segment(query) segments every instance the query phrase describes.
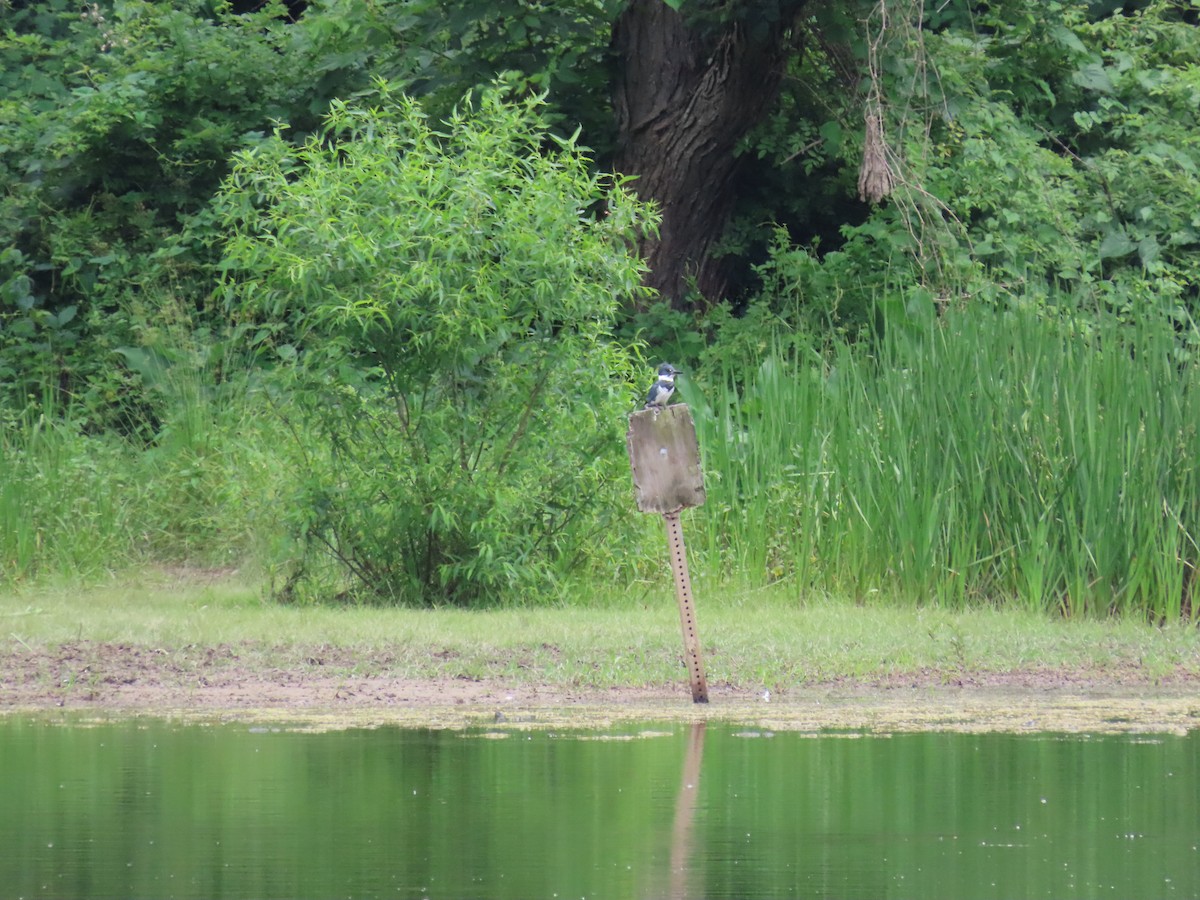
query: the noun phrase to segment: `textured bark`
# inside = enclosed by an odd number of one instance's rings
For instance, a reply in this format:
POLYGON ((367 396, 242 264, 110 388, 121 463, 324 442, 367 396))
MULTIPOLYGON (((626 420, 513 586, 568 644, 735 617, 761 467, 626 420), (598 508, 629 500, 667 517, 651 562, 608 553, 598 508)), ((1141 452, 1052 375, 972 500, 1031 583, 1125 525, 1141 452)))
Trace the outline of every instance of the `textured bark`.
POLYGON ((754 40, 737 19, 721 25, 694 26, 660 0, 631 0, 616 25, 613 42, 618 64, 614 102, 619 139, 613 167, 621 174, 638 176, 632 187, 642 198, 657 201, 663 217, 659 236, 643 238, 639 250, 650 267, 647 283, 678 308, 684 305, 692 282, 707 303, 723 298, 727 281, 722 265, 710 255, 728 220, 736 198, 739 163, 734 154, 737 143, 763 117, 777 97, 793 31, 791 24, 802 3, 791 4, 784 16, 768 28, 756 27, 754 40))

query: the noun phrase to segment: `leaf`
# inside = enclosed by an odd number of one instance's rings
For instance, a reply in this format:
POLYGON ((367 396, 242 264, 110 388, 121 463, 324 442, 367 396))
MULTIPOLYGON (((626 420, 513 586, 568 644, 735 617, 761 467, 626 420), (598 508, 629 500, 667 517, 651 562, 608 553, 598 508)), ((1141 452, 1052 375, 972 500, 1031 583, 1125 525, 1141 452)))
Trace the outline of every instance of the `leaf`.
POLYGON ((843 141, 843 130, 840 124, 836 120, 832 120, 823 124, 818 131, 825 144, 825 148, 827 153, 832 156, 839 152, 843 141))
POLYGON ((1064 26, 1059 25, 1051 28, 1049 33, 1053 41, 1058 44, 1081 55, 1087 54, 1087 48, 1075 32, 1064 26))
POLYGON ((1159 243, 1154 235, 1150 235, 1138 242, 1137 247, 1139 258, 1143 265, 1148 268, 1152 268, 1159 258, 1161 249, 1159 243))
POLYGON ((1124 231, 1119 229, 1108 232, 1101 242, 1099 249, 1099 255, 1101 259, 1123 257, 1133 252, 1136 248, 1135 244, 1124 231))
POLYGON ((1083 88, 1101 93, 1113 93, 1114 86, 1107 69, 1099 62, 1090 62, 1072 74, 1072 81, 1083 88))

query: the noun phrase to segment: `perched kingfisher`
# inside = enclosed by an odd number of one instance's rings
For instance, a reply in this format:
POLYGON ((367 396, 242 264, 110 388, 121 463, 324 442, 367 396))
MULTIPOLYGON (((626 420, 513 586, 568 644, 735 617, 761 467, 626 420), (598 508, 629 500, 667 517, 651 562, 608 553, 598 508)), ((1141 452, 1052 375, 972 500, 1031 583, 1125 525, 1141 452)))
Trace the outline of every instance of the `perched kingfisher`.
POLYGON ((645 404, 645 409, 662 409, 666 407, 675 389, 675 376, 683 373, 668 363, 664 363, 658 368, 656 381, 651 385, 645 404))

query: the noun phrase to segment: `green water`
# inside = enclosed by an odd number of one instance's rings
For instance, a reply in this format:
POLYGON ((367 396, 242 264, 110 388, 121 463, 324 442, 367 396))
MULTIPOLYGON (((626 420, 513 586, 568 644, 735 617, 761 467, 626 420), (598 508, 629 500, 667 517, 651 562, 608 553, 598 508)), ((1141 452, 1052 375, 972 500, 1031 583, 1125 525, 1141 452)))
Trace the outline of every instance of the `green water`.
POLYGON ((926 734, 868 737, 773 735, 727 727, 649 726, 650 734, 627 741, 639 728, 616 733, 511 733, 501 738, 442 731, 363 730, 310 734, 236 726, 200 727, 144 720, 92 727, 0 718, 0 898, 548 898, 929 898, 1200 897, 1200 740, 1195 736, 1025 736, 926 734))

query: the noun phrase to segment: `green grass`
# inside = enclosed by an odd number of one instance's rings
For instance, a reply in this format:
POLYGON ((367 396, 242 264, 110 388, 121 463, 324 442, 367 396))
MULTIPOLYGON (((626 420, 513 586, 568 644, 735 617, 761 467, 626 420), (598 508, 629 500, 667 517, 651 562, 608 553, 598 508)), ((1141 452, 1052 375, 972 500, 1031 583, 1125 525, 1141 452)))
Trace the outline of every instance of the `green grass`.
POLYGON ((289 477, 277 420, 241 394, 215 401, 203 388, 196 373, 188 373, 176 387, 155 440, 148 446, 113 432, 94 432, 80 412, 48 402, 15 414, 0 409, 0 583, 18 584, 54 577, 100 578, 152 562, 187 561, 203 564, 228 564, 262 553, 264 546, 283 539, 278 493, 289 477))
POLYGON ((42 411, 31 410, 0 423, 0 531, 0 581, 23 579, 42 572, 100 573, 110 561, 121 558, 131 539, 126 513, 130 491, 127 473, 135 459, 118 441, 104 438, 84 439, 75 426, 59 421, 53 408, 42 411))
MULTIPOLYGON (((674 683, 684 677, 677 610, 669 590, 654 593, 642 602, 618 598, 601 607, 498 609, 488 611, 291 607, 263 601, 259 585, 224 579, 208 584, 159 575, 141 581, 97 586, 29 589, 0 595, 0 653, 44 649, 75 641, 127 643, 172 652, 180 648, 229 646, 267 666, 287 666, 312 655, 334 651, 344 668, 418 678, 469 677, 566 686, 635 686, 674 683)), ((1179 673, 1200 675, 1200 633, 1184 624, 1156 627, 1122 619, 1066 621, 1021 609, 952 611, 797 597, 792 589, 778 587, 742 592, 698 591, 698 618, 710 683, 778 691, 844 679, 903 679, 907 676, 950 683, 992 673, 1064 670, 1087 677, 1163 678, 1179 673)))

